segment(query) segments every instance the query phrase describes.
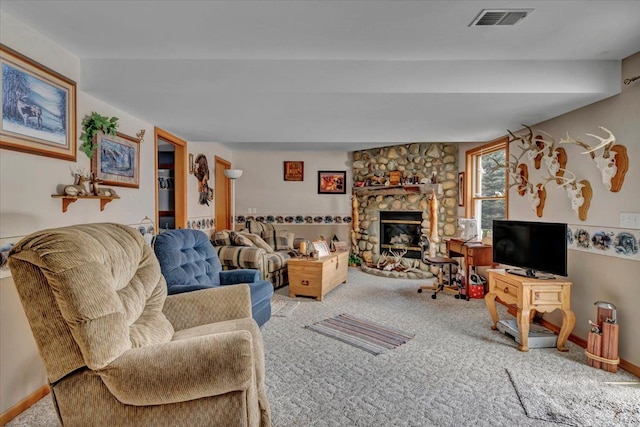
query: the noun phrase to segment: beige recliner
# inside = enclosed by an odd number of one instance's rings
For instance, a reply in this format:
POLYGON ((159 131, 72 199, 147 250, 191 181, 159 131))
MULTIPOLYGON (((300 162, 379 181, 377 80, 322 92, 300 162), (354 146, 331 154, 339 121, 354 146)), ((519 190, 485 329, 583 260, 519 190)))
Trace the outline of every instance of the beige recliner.
POLYGON ((53 398, 60 421, 66 426, 270 426, 270 414, 264 383, 264 358, 261 332, 252 317, 249 287, 245 285, 222 287, 167 296, 167 286, 152 248, 145 244, 139 232, 128 226, 106 223, 79 225, 41 231, 26 237, 12 249, 9 260, 11 272, 46 368, 53 398))

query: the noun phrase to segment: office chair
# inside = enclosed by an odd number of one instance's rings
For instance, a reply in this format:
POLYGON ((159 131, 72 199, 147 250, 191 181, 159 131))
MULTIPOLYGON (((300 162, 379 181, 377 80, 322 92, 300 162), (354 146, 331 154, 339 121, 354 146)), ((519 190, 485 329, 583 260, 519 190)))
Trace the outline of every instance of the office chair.
POLYGON ((446 289, 458 291, 458 287, 452 284, 452 277, 453 279, 452 268, 453 265, 458 265, 457 261, 451 258, 445 257, 430 257, 429 254, 430 241, 427 235, 422 235, 420 240, 421 252, 421 259, 424 263, 438 266, 438 282, 434 285, 423 285, 416 291, 421 294, 424 289, 435 290, 435 291, 432 295, 432 299, 436 299, 438 293, 446 289), (443 278, 443 272, 445 264, 449 266, 448 285, 445 285, 443 278))

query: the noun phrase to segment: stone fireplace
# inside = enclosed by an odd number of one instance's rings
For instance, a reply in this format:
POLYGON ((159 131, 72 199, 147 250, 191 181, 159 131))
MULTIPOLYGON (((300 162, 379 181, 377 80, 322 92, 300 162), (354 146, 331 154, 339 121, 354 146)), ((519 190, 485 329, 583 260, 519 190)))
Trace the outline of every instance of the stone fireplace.
POLYGON ((406 251, 405 258, 421 259, 420 237, 422 233, 422 213, 415 211, 380 211, 380 230, 379 253, 392 250, 397 251, 406 251))
POLYGON ((430 274, 430 267, 420 261, 419 239, 421 234, 430 234, 429 211, 429 198, 434 192, 438 202, 438 231, 441 241, 437 252, 440 257, 446 255, 446 245, 443 238, 454 236, 456 231, 457 205, 458 146, 454 143, 417 143, 358 151, 353 154, 354 208, 354 221, 357 225, 352 234, 352 252, 374 267, 383 252, 391 250, 408 250, 402 262, 412 271, 407 273, 393 272, 392 277, 416 278, 425 277, 420 271, 430 274), (408 244, 401 242, 406 239, 399 226, 398 221, 412 221, 405 227, 410 240, 408 244), (386 223, 388 213, 405 214, 394 223, 386 223), (433 180, 437 183, 419 183, 433 180), (384 224, 391 224, 385 230, 384 224))

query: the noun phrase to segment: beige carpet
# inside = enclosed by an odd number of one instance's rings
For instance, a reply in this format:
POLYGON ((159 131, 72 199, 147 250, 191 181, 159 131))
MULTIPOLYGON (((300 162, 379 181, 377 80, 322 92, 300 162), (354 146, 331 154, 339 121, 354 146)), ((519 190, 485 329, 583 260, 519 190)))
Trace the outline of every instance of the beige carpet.
MULTIPOLYGON (((418 294, 417 289, 425 280, 388 279, 367 274, 350 267, 348 282, 329 292, 321 302, 301 297, 293 299, 298 305, 289 317, 274 316, 261 328, 265 345, 267 391, 272 410, 273 427, 398 426, 474 426, 541 426, 566 425, 561 421, 547 421, 529 417, 508 373, 513 373, 517 385, 522 373, 532 373, 542 384, 557 382, 559 388, 551 394, 560 398, 555 402, 571 401, 589 404, 591 394, 579 381, 602 376, 609 381, 629 381, 638 379, 622 371, 613 375, 586 366, 583 349, 569 342, 566 354, 553 349, 532 349, 526 353, 519 352, 511 338, 490 329, 491 320, 483 300, 456 300, 450 295, 441 295, 435 301, 426 293, 418 294), (391 351, 375 356, 344 343, 309 330, 305 326, 344 313, 416 334, 413 339, 391 351)), ((45 397, 35 410, 30 410, 11 422, 9 426, 56 426, 50 397, 45 397)), ((613 419, 610 423, 598 424, 602 414, 595 414, 582 425, 629 426, 621 419, 613 419)), ((634 405, 634 396, 626 392, 621 398, 621 404, 634 405)), ((288 298, 288 287, 276 291, 277 297, 288 298)), ((498 306, 500 317, 509 317, 504 307, 498 306)))

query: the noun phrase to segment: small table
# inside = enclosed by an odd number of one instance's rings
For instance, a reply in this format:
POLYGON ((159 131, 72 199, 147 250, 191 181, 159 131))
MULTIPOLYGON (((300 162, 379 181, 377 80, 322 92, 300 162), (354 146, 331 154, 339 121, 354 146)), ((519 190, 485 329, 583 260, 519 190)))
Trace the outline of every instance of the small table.
POLYGON ((479 242, 468 242, 464 240, 455 238, 446 240, 447 253, 449 258, 460 257, 464 258, 465 278, 465 284, 466 300, 470 300, 469 287, 470 282, 469 278, 471 267, 480 266, 487 266, 492 264, 492 246, 483 244, 479 242))
POLYGON ((329 256, 317 259, 303 258, 293 258, 288 260, 289 292, 291 299, 299 295, 315 297, 317 301, 322 301, 325 294, 340 284, 346 282, 348 270, 348 251, 336 252, 329 256))
POLYGON ((556 348, 560 351, 569 351, 565 344, 575 325, 575 316, 570 307, 570 296, 571 282, 560 280, 543 280, 510 274, 503 270, 489 269, 489 291, 484 299, 493 321, 492 330, 497 330, 498 315, 495 304, 496 296, 505 304, 517 304, 517 321, 520 337, 519 350, 525 352, 529 350, 528 340, 530 323, 536 311, 545 313, 560 309, 563 314, 562 325, 558 336, 556 348))

